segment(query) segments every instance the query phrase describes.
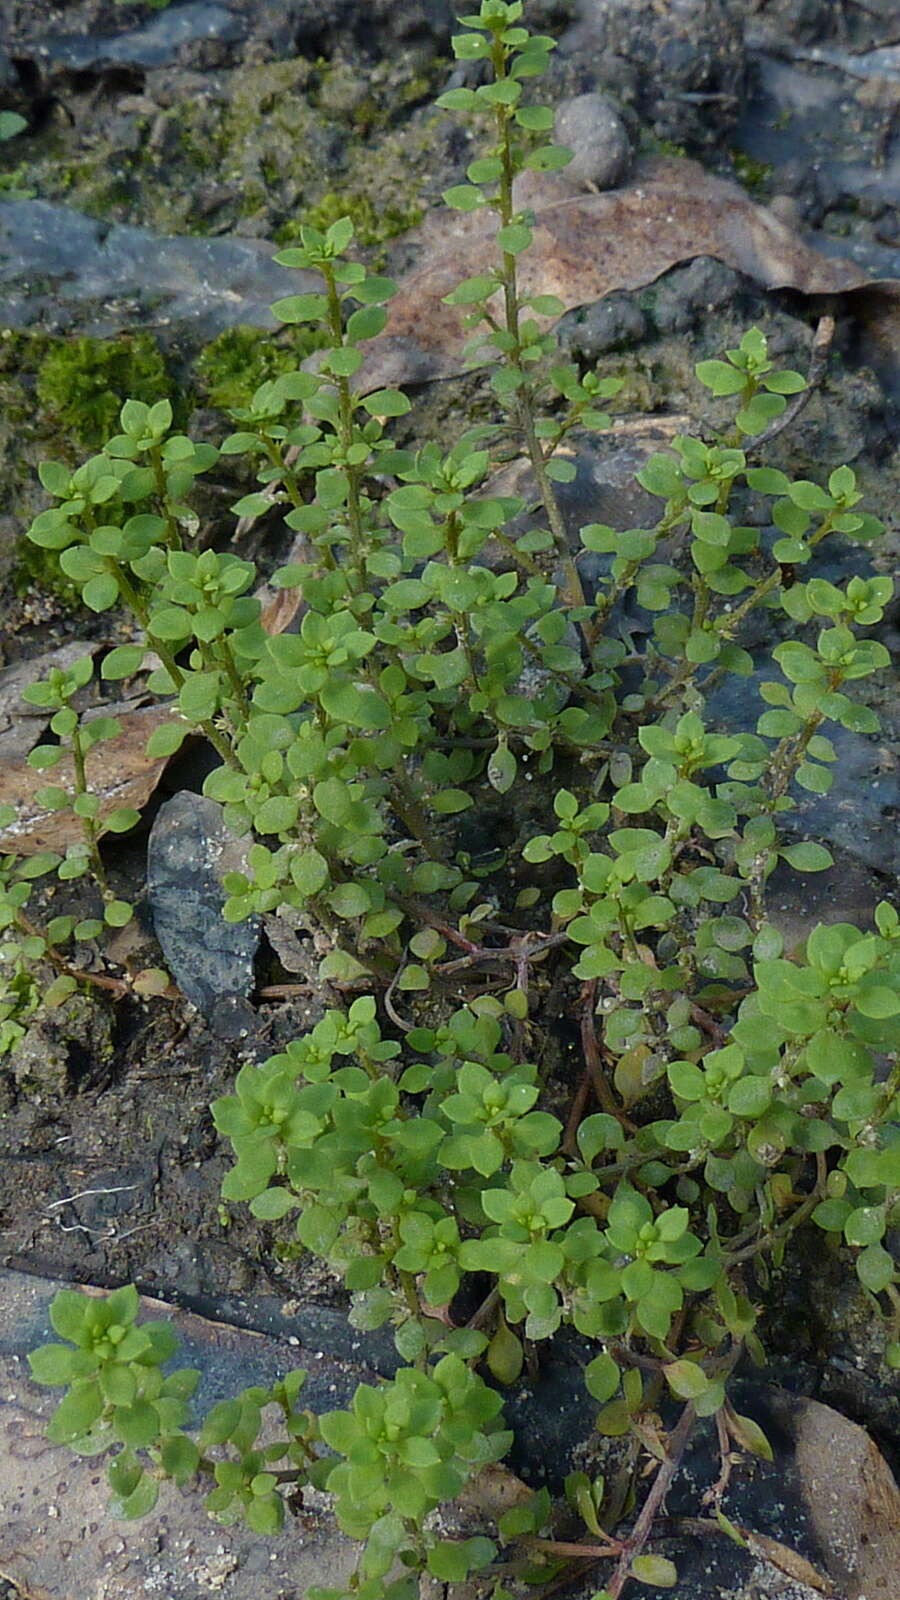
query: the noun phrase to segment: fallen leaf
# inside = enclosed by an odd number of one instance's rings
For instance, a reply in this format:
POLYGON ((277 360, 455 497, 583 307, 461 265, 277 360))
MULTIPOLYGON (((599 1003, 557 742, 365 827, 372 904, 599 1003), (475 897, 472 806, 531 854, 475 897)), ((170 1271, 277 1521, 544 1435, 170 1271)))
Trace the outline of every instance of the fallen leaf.
MULTIPOLYGON (((713 256, 770 288, 791 287, 811 296, 867 289, 900 303, 900 282, 873 283, 851 262, 821 255, 767 208, 753 203, 739 186, 705 171, 698 163, 678 158, 656 158, 642 163, 632 184, 596 195, 573 187, 560 175, 535 175, 525 199, 534 213, 533 246, 518 259, 522 295, 555 294, 567 309, 597 301, 614 290, 644 287, 678 263, 699 256, 713 256)), ((389 305, 385 331, 371 342, 354 386, 361 390, 445 378, 464 371, 465 307, 447 306, 442 301, 461 279, 490 270, 496 260, 494 212, 462 213, 443 209, 430 215, 408 238, 414 249, 418 241, 424 259, 403 281, 389 305)), ((545 327, 556 319, 538 318, 545 327)))
POLYGON ((830 1579, 796 1551, 776 1539, 754 1532, 736 1523, 737 1530, 744 1538, 747 1548, 755 1554, 761 1556, 781 1573, 795 1581, 824 1596, 832 1597, 836 1595, 836 1591, 830 1579))
MULTIPOLYGON (((24 1354, 52 1336, 47 1313, 54 1291, 67 1285, 20 1273, 2 1271, 0 1275, 0 1569, 31 1600, 134 1600, 138 1596, 177 1596, 179 1600, 209 1600, 220 1593, 232 1600, 278 1600, 287 1594, 302 1594, 312 1583, 331 1583, 345 1590, 358 1550, 338 1532, 329 1513, 303 1506, 277 1539, 263 1539, 241 1524, 226 1528, 204 1509, 208 1483, 180 1489, 164 1482, 155 1512, 139 1521, 116 1520, 110 1513, 104 1461, 83 1457, 46 1441, 46 1425, 62 1394, 30 1383, 24 1354)), ((348 1401, 365 1370, 322 1354, 317 1344, 301 1350, 287 1336, 269 1337, 212 1321, 152 1299, 141 1298, 141 1316, 170 1319, 187 1347, 185 1363, 200 1369, 203 1411, 222 1396, 222 1380, 235 1393, 248 1383, 270 1383, 301 1363, 309 1372, 310 1403, 322 1409, 348 1401)), ((263 1442, 274 1437, 269 1416, 263 1422, 263 1442)))
MULTIPOLYGON (((639 163, 632 183, 596 194, 566 180, 565 173, 528 174, 528 185, 517 198, 534 213, 533 245, 517 259, 522 295, 555 294, 566 310, 595 302, 616 290, 644 287, 678 264, 702 256, 714 257, 770 288, 792 288, 808 295, 846 295, 864 333, 864 351, 886 382, 895 382, 900 361, 900 280, 872 280, 849 260, 822 255, 770 209, 753 203, 738 185, 709 173, 699 164, 683 158, 651 158, 639 163)), ((386 329, 368 343, 365 359, 353 382, 358 393, 449 378, 466 371, 466 308, 444 305, 444 298, 463 279, 490 270, 497 264, 495 213, 486 209, 464 214, 441 206, 403 239, 420 261, 402 280, 388 308, 386 329)), ((244 537, 255 519, 246 516, 237 523, 235 538, 244 537)), ((536 317, 543 329, 553 327, 556 317, 536 317)))
POLYGON ((829 1574, 851 1600, 897 1600, 900 1595, 900 1490, 885 1460, 866 1431, 831 1408, 813 1400, 804 1400, 792 1418, 797 1468, 804 1498, 829 1574))
POLYGON ((46 677, 52 668, 66 669, 87 655, 94 656, 101 647, 98 642, 75 640, 40 655, 16 662, 0 671, 0 758, 5 762, 23 758, 37 742, 51 715, 47 710, 33 706, 22 699, 22 691, 30 685, 46 677))
MULTIPOLYGON (((125 807, 140 811, 152 794, 170 758, 149 759, 146 754, 147 740, 156 727, 172 718, 172 707, 158 704, 119 715, 121 731, 116 738, 96 744, 86 757, 86 773, 89 790, 100 797, 100 823, 113 811, 125 807)), ((17 807, 17 820, 0 833, 0 851, 24 856, 47 850, 61 852, 83 838, 81 823, 71 811, 49 812, 34 798, 41 789, 50 785, 75 789, 72 755, 66 755, 55 767, 38 771, 22 759, 6 764, 0 771, 0 802, 17 807)))

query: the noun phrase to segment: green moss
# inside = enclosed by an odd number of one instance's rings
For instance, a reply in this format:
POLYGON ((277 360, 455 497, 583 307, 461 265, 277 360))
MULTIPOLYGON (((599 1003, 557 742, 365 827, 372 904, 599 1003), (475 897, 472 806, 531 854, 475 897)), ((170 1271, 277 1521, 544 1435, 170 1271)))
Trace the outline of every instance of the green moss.
POLYGON ((738 150, 731 150, 731 155, 735 176, 749 194, 757 196, 767 193, 773 170, 772 165, 753 158, 745 152, 738 150))
POLYGON ((292 330, 288 337, 245 325, 238 325, 222 332, 201 351, 194 366, 193 375, 197 387, 211 405, 226 410, 247 404, 258 386, 284 372, 293 370, 314 350, 327 342, 323 333, 311 330, 292 330))
POLYGON ((415 205, 387 204, 377 209, 369 195, 350 191, 343 192, 329 191, 305 210, 303 218, 287 221, 277 232, 277 242, 284 243, 299 237, 301 223, 324 229, 343 216, 349 216, 354 225, 356 242, 365 247, 375 246, 401 234, 417 224, 422 218, 422 207, 415 205))
POLYGON ((648 153, 666 157, 685 158, 688 153, 685 145, 666 138, 656 138, 650 135, 643 143, 642 147, 646 147, 648 153))
POLYGON ((13 592, 21 598, 38 589, 42 594, 55 596, 67 612, 77 614, 84 612, 80 589, 61 569, 58 552, 40 547, 23 537, 17 546, 15 563, 12 569, 9 580, 13 592))
POLYGON ((150 403, 172 393, 172 384, 156 342, 150 334, 139 332, 110 341, 84 336, 59 344, 47 354, 37 370, 36 390, 39 404, 51 422, 90 448, 98 448, 115 429, 123 401, 130 397, 150 403))
POLYGON ((21 163, 10 170, 0 172, 0 198, 7 200, 21 200, 34 198, 36 193, 35 189, 29 186, 30 169, 27 163, 21 163))

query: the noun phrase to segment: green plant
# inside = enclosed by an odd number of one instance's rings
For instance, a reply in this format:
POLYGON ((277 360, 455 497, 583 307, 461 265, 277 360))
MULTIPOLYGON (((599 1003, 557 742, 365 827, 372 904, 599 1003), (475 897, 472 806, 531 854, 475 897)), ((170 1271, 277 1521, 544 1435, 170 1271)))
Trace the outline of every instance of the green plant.
POLYGON ((222 758, 204 786, 249 844, 247 870, 226 879, 228 918, 287 908, 326 945, 321 976, 362 993, 261 1066, 246 1066, 212 1112, 236 1156, 222 1193, 341 1274, 360 1330, 390 1325, 403 1366, 391 1383, 359 1387, 349 1410, 314 1417, 302 1408, 302 1372, 214 1408, 195 1441, 183 1429, 186 1376, 160 1377, 169 1349, 154 1323, 136 1328, 132 1291, 105 1302, 61 1296, 51 1316, 62 1339, 31 1358, 39 1381, 69 1385, 52 1436, 93 1452, 114 1447, 110 1484, 126 1516, 149 1510, 159 1478, 211 1477, 210 1510, 270 1533, 305 1482, 332 1492, 340 1525, 365 1547, 349 1592, 371 1600, 412 1595, 418 1573, 499 1584, 510 1569, 550 1583, 577 1552, 609 1558, 612 1600, 630 1578, 671 1587, 674 1567, 644 1547, 697 1417, 716 1416, 721 1440, 766 1456, 768 1441, 728 1400, 728 1378, 743 1355, 763 1359, 750 1283, 808 1222, 851 1250, 860 1282, 886 1321, 888 1360, 900 1365, 900 1298, 884 1236, 900 1202, 900 1080, 894 1035, 900 1006, 900 921, 885 901, 869 933, 846 924, 816 929, 791 953, 767 915, 766 885, 780 857, 802 872, 831 864, 821 844, 785 844, 778 827, 798 788, 826 793, 834 754, 824 724, 873 732, 877 719, 845 689, 888 663, 883 647, 858 633, 882 617, 889 580, 796 578, 826 537, 876 538, 849 467, 832 471, 826 488, 753 463, 758 442, 805 380, 773 365, 759 329, 697 375, 731 417, 711 441, 680 435, 638 475, 662 507, 655 527, 620 532, 591 523, 574 552, 553 487, 574 473, 560 447, 576 427, 604 428, 616 386, 558 361, 549 325, 563 308, 552 296, 524 297, 517 264, 533 235, 512 197, 515 176, 565 165, 567 152, 544 142, 553 114, 523 98, 554 43, 520 26, 521 5, 486 0, 453 43, 458 58, 488 63, 488 82, 440 97, 443 108, 488 115, 495 143, 445 197, 452 207, 495 214, 499 259, 448 297, 468 309, 472 362, 489 366, 498 422, 466 430, 451 448, 398 449, 390 423, 411 409, 400 389, 356 390, 366 344, 383 330, 393 285, 350 257, 351 221, 304 229, 279 262, 319 274, 322 288, 279 300, 275 315, 322 338, 315 366, 271 377, 238 409, 221 453, 250 458, 260 485, 232 508, 251 519, 279 503, 311 556, 277 576, 303 599, 299 631, 271 636, 261 626, 252 565, 229 552, 191 550, 190 489, 217 453, 173 431, 170 406, 127 401, 118 434, 77 472, 49 463, 41 481, 57 502, 31 528, 97 612, 124 603, 145 636, 106 655, 100 674, 113 682, 158 654, 150 685, 173 700, 179 718, 151 736, 153 755, 172 753, 192 727, 205 733, 222 758), (498 1517, 493 1537, 442 1538, 429 1515, 508 1448, 496 1383, 508 1384, 563 1323, 597 1343, 584 1376, 602 1434, 649 1439, 645 1418, 673 1401, 682 1407, 639 1518, 629 1529, 601 1481, 573 1473, 566 1492, 592 1543, 559 1538, 546 1493, 498 1517), (740 624, 761 605, 806 635, 780 643, 755 734, 719 734, 704 723, 704 700, 721 674, 751 672, 740 624), (566 1126, 542 1106, 543 1080, 533 1047, 551 964, 582 1041, 585 1074, 566 1126), (546 796, 544 829, 529 822, 501 855, 523 886, 467 845, 458 817, 512 790, 523 771, 546 796), (527 455, 547 526, 515 532, 523 501, 491 492, 491 465, 515 449, 527 455), (630 654, 613 624, 628 595, 655 619, 645 652, 630 654), (747 496, 762 497, 780 534, 769 557, 760 548, 760 518, 734 520, 747 496), (483 1305, 464 1323, 454 1303, 473 1273, 488 1278, 483 1305), (280 1407, 284 1438, 260 1446, 261 1410, 280 1407), (606 576, 587 582, 585 557, 608 558, 606 576))
POLYGON ((17 113, 2 109, 0 113, 0 142, 4 142, 24 131, 27 126, 27 121, 17 113))

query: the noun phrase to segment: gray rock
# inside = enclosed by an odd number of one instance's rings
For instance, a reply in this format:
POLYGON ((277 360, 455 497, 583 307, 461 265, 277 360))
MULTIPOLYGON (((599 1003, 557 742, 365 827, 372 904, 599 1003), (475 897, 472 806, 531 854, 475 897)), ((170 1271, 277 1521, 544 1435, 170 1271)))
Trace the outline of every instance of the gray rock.
POLYGON ((742 0, 669 0, 662 6, 655 0, 594 0, 582 9, 580 20, 562 39, 560 55, 580 61, 585 72, 595 73, 596 81, 628 99, 656 137, 699 145, 717 144, 726 136, 741 110, 745 71, 744 26, 746 8, 742 0))
POLYGON ((316 275, 280 268, 271 259, 276 247, 267 241, 193 236, 161 236, 141 227, 107 224, 60 205, 42 201, 20 200, 0 202, 0 323, 17 328, 38 323, 59 329, 74 321, 84 326, 86 307, 95 301, 97 312, 87 331, 97 334, 121 331, 121 326, 184 324, 194 338, 208 338, 239 323, 270 328, 278 326, 269 308, 274 299, 318 286, 316 275))
MULTIPOLYGON (((885 875, 900 875, 900 834, 895 821, 900 810, 900 771, 895 760, 878 742, 828 721, 821 730, 835 747, 836 761, 829 767, 833 780, 829 793, 820 796, 792 785, 791 796, 798 801, 796 808, 779 816, 779 828, 790 838, 808 838, 838 847, 872 870, 885 875)), ((704 715, 707 722, 729 732, 755 731, 756 720, 766 707, 756 691, 761 681, 786 681, 774 662, 769 662, 748 678, 729 675, 709 694, 704 715)))
POLYGON ((591 185, 601 191, 615 188, 624 180, 632 159, 631 143, 624 123, 613 101, 603 93, 591 92, 574 97, 561 105, 555 116, 555 137, 557 142, 572 149, 575 155, 565 171, 568 179, 591 185))
POLYGON ((254 986, 254 962, 260 931, 258 918, 228 924, 222 916, 225 895, 221 884, 224 873, 242 868, 241 846, 224 825, 221 808, 215 801, 184 790, 162 805, 151 830, 148 851, 148 896, 156 934, 168 966, 180 989, 205 1015, 222 1018, 226 1037, 229 1030, 224 1018, 231 1013, 243 1019, 245 1010, 233 1000, 245 1000, 254 986), (229 1007, 222 1007, 227 997, 233 1001, 229 1007))
POLYGON ((109 64, 154 68, 172 63, 183 47, 202 41, 237 42, 245 36, 246 21, 225 6, 204 0, 192 0, 192 3, 170 6, 165 11, 155 14, 141 26, 112 35, 95 34, 53 34, 34 42, 36 59, 53 67, 77 71, 103 67, 109 64))
POLYGON ((588 306, 571 311, 560 321, 558 335, 561 346, 568 354, 577 355, 587 362, 594 362, 608 352, 624 348, 632 349, 646 338, 648 330, 647 321, 637 302, 637 296, 625 291, 618 291, 588 306))
POLYGON ((651 290, 652 305, 651 320, 658 334, 683 334, 698 325, 704 325, 713 313, 720 315, 726 311, 741 318, 754 315, 754 287, 736 270, 714 258, 699 256, 689 262, 676 266, 656 281, 651 290))

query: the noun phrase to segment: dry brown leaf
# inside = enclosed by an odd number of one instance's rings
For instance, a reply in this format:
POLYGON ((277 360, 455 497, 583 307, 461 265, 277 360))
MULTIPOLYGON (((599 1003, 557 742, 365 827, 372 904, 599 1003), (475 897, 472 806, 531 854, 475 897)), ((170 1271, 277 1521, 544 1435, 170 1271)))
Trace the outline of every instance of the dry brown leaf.
POLYGON ((828 1406, 806 1399, 792 1417, 797 1469, 810 1518, 830 1576, 852 1600, 900 1600, 900 1489, 883 1457, 865 1430, 828 1406))
MULTIPOLYGON (((0 1271, 0 1575, 14 1582, 28 1600, 167 1600, 216 1600, 278 1600, 304 1592, 313 1583, 333 1584, 344 1591, 356 1559, 356 1548, 337 1531, 329 1514, 309 1509, 289 1518, 278 1539, 263 1539, 241 1524, 226 1528, 205 1512, 206 1483, 179 1490, 170 1481, 162 1484, 155 1514, 135 1522, 113 1518, 103 1463, 47 1442, 46 1426, 61 1393, 31 1384, 24 1353, 52 1337, 47 1314, 53 1292, 64 1285, 14 1272, 0 1271)), ((270 1382, 301 1363, 310 1371, 311 1388, 327 1391, 346 1370, 314 1349, 299 1351, 283 1340, 213 1322, 152 1299, 141 1299, 141 1317, 166 1317, 191 1348, 191 1362, 221 1385, 223 1372, 229 1374, 235 1391, 248 1382, 270 1382)), ((349 1394, 363 1371, 350 1368, 349 1394)), ((263 1442, 270 1443, 273 1433, 268 1421, 263 1424, 263 1442)), ((204 1404, 220 1397, 221 1389, 212 1385, 204 1404)))
MULTIPOLYGON (((878 290, 889 304, 900 303, 900 283, 873 284, 853 263, 821 255, 767 208, 753 203, 739 186, 708 173, 697 163, 675 157, 642 162, 631 185, 594 195, 572 187, 561 175, 535 175, 525 200, 534 212, 533 246, 519 258, 519 280, 523 295, 555 294, 567 309, 599 300, 613 290, 644 287, 678 263, 704 254, 720 260, 771 288, 790 287, 811 295, 878 290)), ((496 261, 494 213, 441 211, 432 214, 409 238, 422 244, 422 263, 405 278, 389 306, 386 330, 372 342, 355 384, 364 392, 375 387, 445 378, 464 370, 465 308, 443 305, 443 299, 461 279, 489 270, 496 261)))
MULTIPOLYGON (((155 705, 119 715, 121 731, 117 737, 94 746, 86 758, 86 772, 89 789, 101 798, 100 821, 121 806, 140 810, 152 794, 170 758, 149 759, 145 753, 147 741, 156 727, 172 719, 172 707, 155 705)), ((18 819, 0 834, 0 851, 26 856, 45 850, 63 852, 83 837, 80 821, 69 811, 47 812, 34 797, 45 786, 74 787, 73 761, 68 754, 55 767, 38 771, 23 759, 5 764, 0 771, 0 803, 16 806, 18 819)))
POLYGON ((75 640, 35 657, 16 662, 0 671, 0 758, 5 762, 24 757, 37 742, 52 713, 43 708, 33 706, 22 699, 22 690, 48 675, 52 668, 66 669, 85 656, 94 656, 101 647, 99 642, 75 640))
MULTIPOLYGON (((798 233, 765 207, 754 204, 737 184, 710 174, 699 164, 682 158, 655 158, 639 163, 633 183, 597 194, 566 181, 565 174, 531 174, 517 201, 534 212, 533 245, 518 260, 519 283, 523 295, 554 294, 567 310, 597 301, 615 290, 642 288, 676 265, 702 255, 718 259, 769 288, 792 288, 809 295, 846 294, 866 331, 873 360, 895 366, 900 362, 900 280, 871 280, 850 261, 827 257, 806 244, 798 233)), ((443 299, 462 280, 496 266, 495 213, 484 210, 464 214, 439 207, 405 237, 420 263, 405 276, 389 305, 385 331, 368 343, 365 360, 353 382, 360 395, 384 387, 411 385, 452 377, 465 371, 465 308, 444 305, 443 299)), ((241 518, 234 537, 246 535, 254 519, 241 518)), ((536 319, 547 329, 558 319, 546 317, 536 319)))
POLYGON ((746 1540, 747 1546, 754 1554, 762 1556, 768 1563, 789 1578, 824 1596, 833 1597, 837 1594, 831 1580, 796 1551, 772 1537, 754 1532, 736 1523, 737 1530, 746 1540))

